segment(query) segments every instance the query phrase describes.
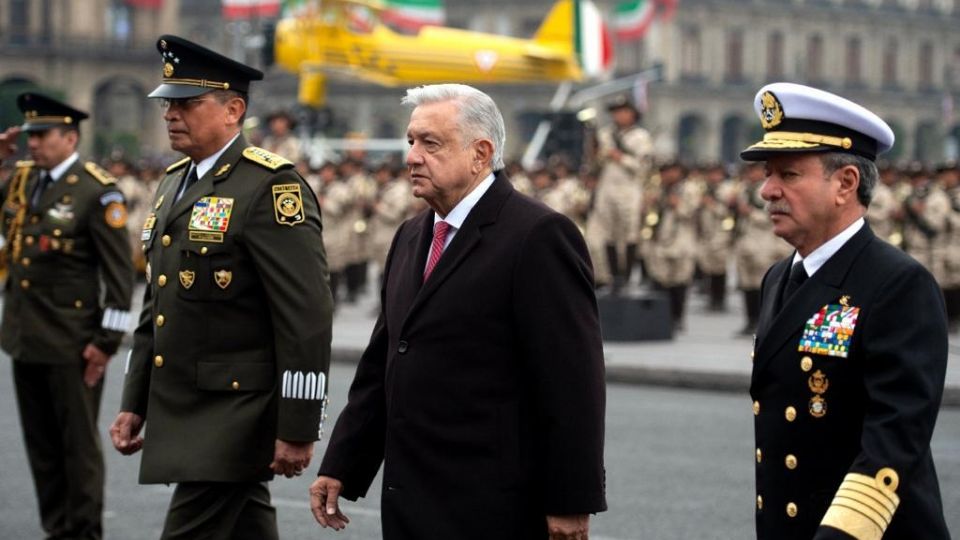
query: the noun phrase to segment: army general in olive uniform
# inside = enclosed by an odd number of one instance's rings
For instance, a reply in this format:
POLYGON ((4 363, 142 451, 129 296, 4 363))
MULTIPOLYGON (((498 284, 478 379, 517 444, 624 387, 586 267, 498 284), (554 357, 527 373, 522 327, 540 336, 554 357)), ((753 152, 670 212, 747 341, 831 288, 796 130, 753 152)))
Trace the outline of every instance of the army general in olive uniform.
POLYGON ((94 163, 82 161, 76 151, 79 138, 78 123, 88 115, 65 104, 39 94, 23 94, 18 97, 32 161, 19 162, 6 194, 3 210, 4 262, 8 268, 0 344, 13 360, 13 371, 23 432, 38 498, 42 526, 49 538, 96 539, 102 538, 104 467, 97 422, 106 365, 128 327, 131 292, 134 274, 125 229, 127 214, 124 199, 111 177, 94 163))
POLYGON ((943 298, 931 273, 909 256, 876 236, 864 219, 878 175, 875 157, 893 146, 894 135, 889 126, 869 110, 833 94, 793 83, 774 83, 759 90, 754 106, 766 131, 763 139, 740 154, 745 160, 766 162, 766 179, 761 190, 776 235, 786 240, 797 252, 774 265, 764 276, 751 386, 756 438, 756 526, 759 540, 938 540, 949 539, 930 445, 943 391, 947 357, 947 329, 943 298))
POLYGON ((296 476, 308 465, 321 430, 329 362, 332 308, 318 206, 313 193, 288 160, 247 144, 240 131, 247 104, 249 81, 263 78, 260 72, 176 36, 162 36, 158 43, 163 69, 163 82, 149 97, 164 99, 166 120, 172 148, 188 156, 168 168, 141 234, 147 261, 147 281, 143 310, 127 370, 121 411, 110 430, 115 447, 125 454, 143 449, 140 483, 177 483, 161 538, 277 539, 276 515, 265 483, 275 475, 296 476), (138 435, 146 423, 146 436, 138 435))

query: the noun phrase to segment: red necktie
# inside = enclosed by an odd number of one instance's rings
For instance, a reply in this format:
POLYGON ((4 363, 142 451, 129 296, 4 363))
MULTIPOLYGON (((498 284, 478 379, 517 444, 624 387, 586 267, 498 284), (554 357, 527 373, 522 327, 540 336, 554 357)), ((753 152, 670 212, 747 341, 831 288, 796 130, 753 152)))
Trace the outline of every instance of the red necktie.
POLYGON ((439 221, 434 226, 434 231, 432 244, 426 268, 423 277, 425 283, 438 262, 442 254, 446 238, 450 227, 449 223, 443 221, 439 221))

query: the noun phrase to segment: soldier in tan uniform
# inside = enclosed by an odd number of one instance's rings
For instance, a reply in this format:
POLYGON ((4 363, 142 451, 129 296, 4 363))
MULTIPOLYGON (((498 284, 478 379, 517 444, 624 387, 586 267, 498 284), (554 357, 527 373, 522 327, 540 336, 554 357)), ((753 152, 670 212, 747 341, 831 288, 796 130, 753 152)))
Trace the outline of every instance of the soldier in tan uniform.
POLYGON ((950 205, 946 229, 940 237, 939 243, 943 256, 944 275, 941 284, 946 302, 948 321, 952 331, 956 331, 960 325, 960 166, 955 162, 950 162, 939 165, 937 175, 937 182, 948 198, 950 205))
POLYGON ((384 163, 378 167, 374 174, 374 178, 377 183, 377 193, 372 205, 372 211, 370 220, 372 245, 373 249, 371 255, 381 274, 384 268, 386 257, 397 229, 410 215, 414 199, 410 185, 399 178, 396 169, 389 163, 384 163))
POLYGON ((709 298, 708 308, 712 311, 724 311, 726 307, 726 289, 727 267, 731 251, 737 196, 736 186, 726 178, 726 173, 722 165, 716 164, 705 168, 703 191, 697 215, 697 227, 700 249, 698 249, 697 263, 708 282, 709 298))
POLYGON ((946 279, 945 270, 945 252, 944 237, 948 234, 949 220, 952 211, 949 198, 945 192, 937 183, 933 182, 929 171, 915 164, 909 174, 912 190, 904 203, 905 220, 904 239, 906 252, 917 260, 932 273, 942 288, 946 279))
POLYGON ((132 260, 125 230, 128 214, 123 195, 117 188, 115 179, 94 163, 81 160, 76 150, 80 138, 79 123, 89 115, 41 94, 21 94, 16 102, 26 118, 22 129, 28 133, 28 146, 32 161, 20 161, 5 193, 0 229, 6 241, 1 255, 10 268, 5 290, 0 344, 12 359, 14 381, 23 434, 37 496, 42 527, 49 538, 102 539, 104 468, 97 422, 107 364, 130 325, 130 299, 133 282, 132 260))
POLYGON ((318 173, 322 186, 317 193, 321 210, 324 217, 324 230, 323 234, 330 274, 330 285, 334 301, 338 302, 340 285, 345 281, 345 272, 350 260, 353 240, 353 229, 356 219, 353 209, 353 198, 350 188, 339 176, 339 168, 337 164, 329 162, 322 165, 318 173))
POLYGON ((296 125, 295 121, 291 115, 284 111, 276 111, 267 117, 267 121, 269 132, 263 139, 262 144, 265 149, 278 155, 296 164, 302 157, 302 149, 300 140, 292 132, 296 125))
POLYGON ((903 211, 902 202, 898 197, 896 189, 897 171, 891 165, 879 167, 879 181, 875 187, 874 194, 865 217, 877 236, 898 247, 902 247, 903 241, 902 235, 903 229, 903 211))
POLYGON ((321 437, 329 367, 332 311, 318 205, 312 192, 287 159, 248 144, 241 132, 250 81, 262 79, 262 73, 177 36, 161 36, 157 46, 162 58, 163 82, 148 97, 162 99, 171 147, 187 156, 168 167, 141 235, 148 263, 143 309, 127 365, 121 409, 110 431, 115 448, 124 455, 142 450, 140 483, 176 485, 161 536, 162 540, 211 538, 277 540, 276 512, 271 503, 268 482, 276 475, 300 475, 312 458, 314 442, 321 437))
POLYGON ((354 151, 355 157, 347 157, 341 164, 340 174, 351 191, 352 203, 350 210, 353 218, 352 235, 348 257, 348 263, 345 273, 347 292, 347 303, 353 303, 356 299, 362 293, 367 282, 367 271, 370 258, 370 233, 368 220, 372 211, 372 206, 377 190, 377 184, 365 170, 363 161, 359 160, 358 152, 354 151))
POLYGON ((590 200, 590 193, 586 190, 578 177, 574 172, 571 162, 566 156, 557 154, 547 161, 556 179, 555 187, 560 201, 559 207, 554 209, 570 218, 577 225, 581 232, 585 231, 586 221, 590 200))
POLYGON ((640 228, 641 187, 646 180, 651 165, 652 141, 648 132, 637 125, 641 115, 627 99, 621 97, 608 107, 614 123, 598 133, 598 159, 602 169, 590 219, 595 221, 603 240, 605 253, 613 278, 614 292, 629 281, 631 271, 637 257, 640 228), (621 265, 619 250, 621 245, 625 247, 625 259, 621 265))
POLYGON ((700 193, 696 184, 686 181, 687 171, 678 163, 668 163, 660 167, 661 194, 652 210, 659 216, 653 230, 646 265, 655 286, 669 294, 674 325, 677 330, 683 329, 683 324, 687 292, 694 275, 697 247, 696 222, 700 193))
POLYGON ((522 164, 518 161, 514 161, 506 164, 506 169, 508 177, 516 190, 524 195, 533 196, 534 189, 530 179, 522 164))
POLYGON ((791 246, 773 234, 769 216, 765 210, 765 203, 759 194, 765 178, 762 163, 748 163, 743 166, 741 175, 743 182, 742 194, 738 204, 737 219, 735 233, 735 250, 738 285, 743 293, 746 319, 744 328, 740 331, 740 335, 749 336, 754 334, 758 320, 760 309, 760 295, 762 280, 765 273, 776 261, 788 255, 791 251, 791 246))

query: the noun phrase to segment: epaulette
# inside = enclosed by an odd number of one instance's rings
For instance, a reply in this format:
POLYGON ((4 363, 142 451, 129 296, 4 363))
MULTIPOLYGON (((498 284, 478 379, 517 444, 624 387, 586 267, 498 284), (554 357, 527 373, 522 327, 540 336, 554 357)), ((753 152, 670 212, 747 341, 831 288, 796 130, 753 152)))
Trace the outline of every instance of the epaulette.
POLYGON ((35 162, 31 160, 21 160, 15 162, 15 167, 18 168, 30 168, 34 166, 35 162))
POLYGON ((258 147, 252 146, 244 149, 242 153, 243 157, 268 169, 275 171, 287 167, 292 167, 293 163, 283 157, 258 147))
POLYGON ((189 157, 184 157, 184 158, 172 164, 166 168, 166 173, 170 173, 190 162, 191 158, 189 157))
POLYGON ((90 161, 84 163, 84 168, 86 171, 103 185, 111 185, 116 183, 116 179, 94 162, 90 161))

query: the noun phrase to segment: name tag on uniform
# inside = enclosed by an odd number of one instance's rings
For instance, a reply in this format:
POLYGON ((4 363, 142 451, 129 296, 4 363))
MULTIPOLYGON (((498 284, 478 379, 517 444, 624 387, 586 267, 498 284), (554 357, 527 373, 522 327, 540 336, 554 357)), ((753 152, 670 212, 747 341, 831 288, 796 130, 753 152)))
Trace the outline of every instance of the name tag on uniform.
POLYGON ((840 304, 829 304, 824 306, 807 321, 797 351, 836 357, 847 358, 851 339, 854 333, 860 310, 860 307, 853 307, 840 304))

